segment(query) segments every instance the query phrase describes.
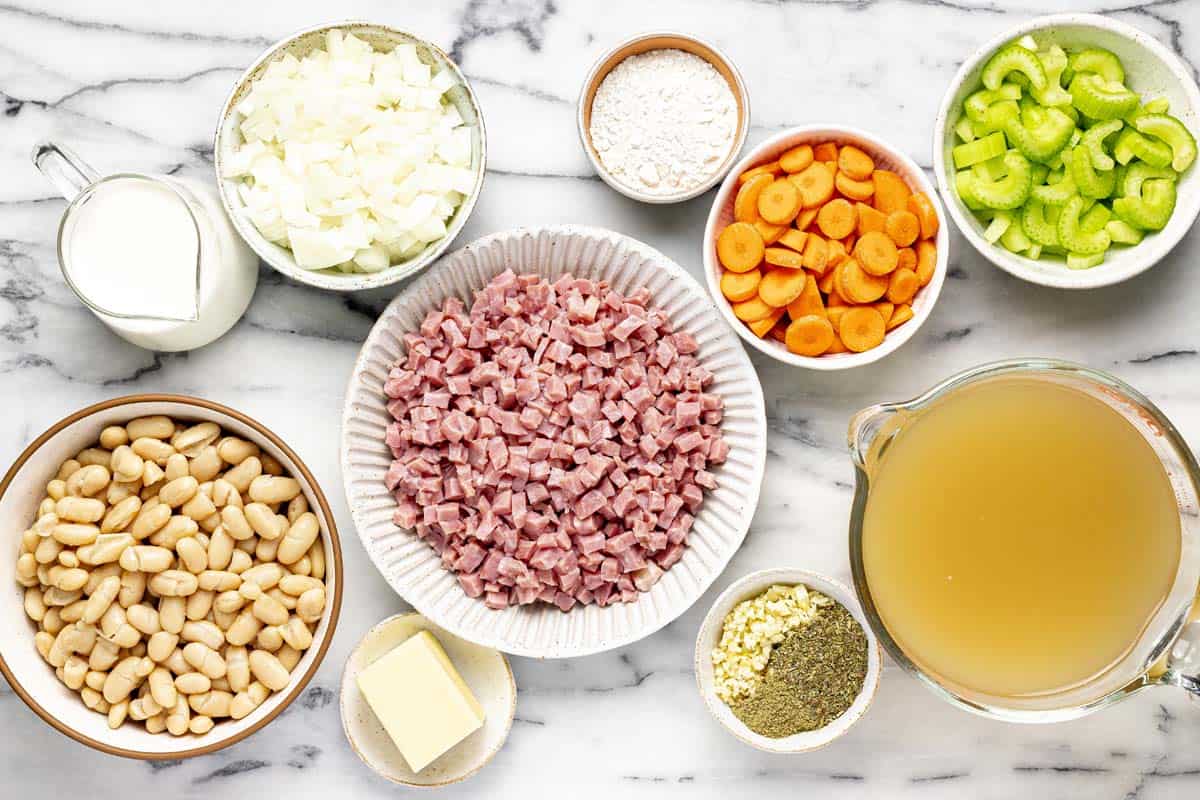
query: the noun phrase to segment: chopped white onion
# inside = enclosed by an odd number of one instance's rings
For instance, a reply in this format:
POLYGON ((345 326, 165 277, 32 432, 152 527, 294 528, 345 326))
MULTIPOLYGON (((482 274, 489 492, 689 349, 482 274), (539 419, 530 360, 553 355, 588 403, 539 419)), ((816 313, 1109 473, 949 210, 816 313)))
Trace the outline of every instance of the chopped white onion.
POLYGON ((446 236, 447 222, 476 183, 476 172, 471 168, 472 130, 443 95, 457 84, 451 73, 422 62, 414 45, 404 44, 384 54, 358 38, 333 29, 326 36, 325 47, 298 59, 288 53, 268 65, 236 109, 244 116, 239 128, 244 141, 225 163, 224 176, 243 179, 238 191, 247 217, 265 238, 291 249, 299 267, 315 270, 336 267, 348 272, 376 272, 417 255, 425 246, 446 236))

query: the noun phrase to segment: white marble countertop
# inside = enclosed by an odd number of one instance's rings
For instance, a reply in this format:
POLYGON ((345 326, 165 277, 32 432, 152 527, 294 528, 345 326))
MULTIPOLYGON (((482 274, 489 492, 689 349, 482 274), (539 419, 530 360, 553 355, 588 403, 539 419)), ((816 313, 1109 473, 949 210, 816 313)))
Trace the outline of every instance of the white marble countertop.
MULTIPOLYGON (((116 339, 74 299, 57 273, 53 240, 63 204, 27 162, 34 141, 57 136, 101 167, 211 175, 211 135, 218 109, 236 75, 268 44, 295 29, 336 18, 363 17, 409 29, 447 47, 474 83, 488 117, 491 167, 482 198, 460 242, 513 226, 576 221, 616 229, 648 242, 700 275, 699 240, 711 194, 677 207, 646 207, 622 198, 593 176, 577 141, 574 104, 584 73, 601 51, 627 35, 649 29, 680 28, 717 42, 742 69, 753 101, 751 143, 792 124, 833 120, 880 132, 927 167, 935 108, 957 65, 984 40, 1036 13, 1092 7, 1143 28, 1181 53, 1200 53, 1199 1, 937 0, 456 0, 452 2, 269 0, 234 3, 122 3, 17 0, 0 6, 0 403, 0 460, 6 463, 35 435, 65 414, 100 399, 138 391, 190 392, 232 405, 268 423, 300 452, 327 490, 344 536, 348 581, 338 633, 318 677, 284 716, 239 746, 191 761, 150 764, 104 757, 54 732, 0 685, 0 796, 161 797, 383 797, 394 789, 359 763, 344 739, 335 699, 342 663, 363 631, 404 606, 371 567, 354 534, 342 492, 337 457, 339 416, 345 384, 359 344, 391 292, 353 298, 306 289, 265 270, 250 313, 230 335, 199 352, 160 357, 116 339)), ((851 733, 827 749, 806 756, 776 757, 745 748, 709 719, 695 688, 690 655, 701 616, 722 586, 757 567, 797 565, 848 578, 845 535, 853 472, 842 441, 850 413, 875 401, 906 398, 959 369, 997 358, 1027 355, 1064 357, 1114 372, 1149 394, 1194 442, 1200 442, 1200 358, 1195 319, 1200 289, 1200 234, 1195 232, 1153 271, 1124 285, 1074 295, 1021 283, 991 267, 955 235, 949 280, 931 319, 908 346, 877 365, 846 373, 807 373, 758 358, 772 436, 762 500, 747 541, 712 591, 676 623, 634 646, 584 659, 548 662, 512 659, 519 689, 517 720, 506 747, 488 768, 444 796, 621 798, 811 793, 821 797, 1178 798, 1200 796, 1200 708, 1172 690, 1149 690, 1108 711, 1068 724, 1027 728, 990 722, 950 708, 889 663, 873 708, 851 733)))

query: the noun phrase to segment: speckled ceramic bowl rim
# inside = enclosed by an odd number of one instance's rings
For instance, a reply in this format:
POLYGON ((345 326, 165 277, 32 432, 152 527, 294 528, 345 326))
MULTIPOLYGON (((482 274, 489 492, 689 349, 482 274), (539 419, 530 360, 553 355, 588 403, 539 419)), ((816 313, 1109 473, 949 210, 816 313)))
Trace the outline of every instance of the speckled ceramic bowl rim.
MULTIPOLYGON (((83 734, 48 712, 16 678, 0 653, 0 671, 17 696, 39 717, 61 733, 82 744, 109 755, 149 761, 184 759, 211 754, 246 739, 272 722, 297 698, 317 672, 333 639, 341 607, 344 577, 340 541, 334 517, 324 494, 314 476, 297 454, 276 434, 257 420, 220 403, 186 395, 147 393, 113 398, 86 407, 60 420, 40 435, 23 450, 0 482, 0 498, 4 495, 27 460, 48 441, 66 428, 97 413, 122 406, 143 403, 177 403, 225 415, 247 426, 280 450, 292 463, 310 487, 317 503, 329 538, 332 569, 334 576, 334 593, 324 612, 327 628, 313 660, 302 676, 290 682, 288 694, 258 722, 237 733, 188 750, 154 753, 117 747, 83 734)), ((218 726, 197 738, 215 737, 222 729, 218 726)))
MULTIPOLYGON (((639 34, 621 42, 605 52, 593 63, 583 83, 577 102, 576 119, 581 145, 589 161, 601 179, 612 188, 627 197, 647 204, 674 204, 695 198, 709 190, 725 177, 743 149, 750 128, 751 114, 749 93, 740 72, 727 54, 710 42, 695 36, 675 31, 659 30, 639 34), (603 70, 604 65, 615 56, 646 40, 656 38, 671 39, 688 42, 710 52, 729 72, 732 79, 731 87, 739 108, 739 124, 729 153, 714 174, 697 187, 671 195, 655 195, 643 192, 618 180, 605 168, 593 146, 585 120, 589 96, 607 75, 609 70, 603 70)), ((711 63, 715 59, 704 56, 711 63)))
POLYGON ((347 720, 345 701, 346 688, 345 677, 350 664, 356 657, 368 639, 386 626, 410 617, 417 617, 437 629, 442 629, 417 611, 397 613, 380 621, 369 629, 347 657, 344 663, 339 703, 339 709, 345 736, 351 748, 362 762, 377 775, 394 783, 418 789, 434 789, 461 782, 473 776, 493 760, 507 741, 515 717, 517 690, 515 679, 508 656, 504 652, 478 645, 458 636, 454 638, 481 650, 489 650, 499 655, 506 671, 512 698, 503 734, 495 745, 478 764, 464 774, 449 780, 426 784, 416 783, 382 771, 377 765, 369 761, 359 748, 347 720))
POLYGON ((698 690, 708 711, 723 728, 739 740, 757 749, 777 754, 802 754, 823 748, 847 733, 866 713, 873 703, 883 669, 882 650, 873 630, 869 624, 863 624, 866 618, 854 592, 842 582, 821 573, 796 568, 780 567, 760 570, 748 574, 734 582, 721 593, 707 612, 697 635, 694 656, 694 669, 698 690), (875 652, 877 667, 872 676, 870 671, 854 703, 866 694, 867 700, 852 718, 848 718, 842 730, 820 742, 806 747, 784 750, 768 746, 769 739, 753 734, 749 737, 727 724, 718 711, 723 702, 714 693, 705 689, 702 663, 710 633, 714 627, 723 625, 724 615, 717 619, 717 611, 729 602, 730 608, 723 613, 728 614, 739 598, 746 599, 751 586, 757 585, 763 590, 776 583, 789 584, 803 584, 811 590, 820 591, 840 603, 853 615, 865 634, 870 652, 875 652), (836 591, 813 587, 811 583, 814 579, 834 587, 836 591))
POLYGON ((871 364, 893 353, 911 339, 932 313, 940 297, 949 264, 950 238, 944 210, 935 187, 919 166, 904 152, 874 134, 851 126, 819 123, 795 127, 779 132, 755 146, 729 172, 715 197, 707 219, 703 240, 703 266, 706 286, 718 310, 742 339, 757 351, 785 364, 821 371, 837 371, 871 364), (720 276, 723 270, 715 255, 716 228, 723 209, 734 198, 738 175, 764 161, 767 153, 791 142, 799 143, 821 140, 843 141, 848 138, 857 139, 902 164, 916 179, 918 189, 929 197, 940 222, 936 236, 937 258, 933 279, 917 292, 928 297, 910 320, 885 334, 885 340, 878 346, 859 353, 850 352, 813 357, 792 353, 781 343, 771 339, 758 337, 733 314, 731 305, 720 290, 720 276))
POLYGON ((303 284, 336 291, 356 291, 387 286, 419 273, 439 258, 450 246, 466 224, 480 196, 487 166, 487 143, 486 128, 482 109, 468 79, 455 62, 437 45, 412 33, 383 24, 362 20, 350 20, 313 26, 293 33, 267 48, 242 74, 234 84, 222 107, 214 134, 213 156, 216 185, 223 205, 239 235, 263 261, 282 274, 303 284), (411 42, 434 53, 447 65, 463 88, 476 117, 480 143, 480 163, 471 193, 465 196, 445 236, 425 249, 419 256, 375 273, 337 274, 302 269, 296 265, 290 253, 285 257, 270 248, 266 240, 240 211, 241 203, 234 204, 222 175, 222 134, 225 123, 244 87, 263 65, 279 57, 300 39, 336 29, 352 32, 364 28, 376 30, 401 42, 411 42))
POLYGON ((1135 27, 1101 15, 1081 13, 1066 13, 1038 17, 1007 29, 989 40, 961 65, 947 89, 935 121, 932 144, 934 169, 939 190, 944 195, 945 203, 959 230, 972 246, 991 263, 1020 279, 1036 284, 1059 289, 1089 289, 1120 283, 1153 267, 1185 236, 1200 213, 1200 190, 1190 206, 1177 205, 1175 213, 1188 216, 1187 223, 1170 232, 1160 231, 1135 247, 1145 250, 1141 257, 1122 269, 1105 269, 1104 265, 1086 270, 1071 270, 1062 265, 1058 270, 1041 270, 1030 265, 1037 263, 987 242, 973 226, 971 218, 951 185, 945 153, 948 122, 956 96, 969 75, 1001 46, 1024 35, 1058 27, 1094 27, 1127 39, 1145 50, 1166 66, 1179 82, 1196 112, 1200 114, 1200 90, 1186 65, 1172 52, 1154 37, 1135 27))

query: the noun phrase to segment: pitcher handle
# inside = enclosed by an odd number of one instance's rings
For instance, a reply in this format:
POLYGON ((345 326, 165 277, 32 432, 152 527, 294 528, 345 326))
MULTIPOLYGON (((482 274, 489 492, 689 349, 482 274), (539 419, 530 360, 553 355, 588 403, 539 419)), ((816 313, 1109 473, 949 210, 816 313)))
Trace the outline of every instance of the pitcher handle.
POLYGON ((34 165, 55 187, 66 200, 71 201, 85 189, 99 179, 100 175, 69 148, 51 141, 46 141, 35 145, 31 155, 34 165))
POLYGON ((1160 682, 1178 686, 1188 691, 1193 701, 1200 702, 1200 619, 1185 625, 1168 654, 1167 669, 1160 679, 1160 682))

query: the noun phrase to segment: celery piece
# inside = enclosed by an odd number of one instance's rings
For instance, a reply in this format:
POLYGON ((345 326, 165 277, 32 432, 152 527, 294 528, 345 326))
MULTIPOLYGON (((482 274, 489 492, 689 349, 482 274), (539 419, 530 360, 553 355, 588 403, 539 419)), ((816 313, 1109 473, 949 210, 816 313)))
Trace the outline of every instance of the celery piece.
POLYGON ((1045 205, 1038 199, 1031 197, 1022 208, 1020 218, 1023 231, 1027 237, 1035 243, 1045 246, 1052 246, 1060 244, 1055 225, 1050 223, 1045 216, 1045 205))
POLYGON ((1032 165, 1032 182, 1034 186, 1045 184, 1046 179, 1050 172, 1050 168, 1044 164, 1036 163, 1032 165))
POLYGON ((1004 131, 1009 141, 1029 160, 1042 163, 1048 162, 1064 148, 1075 129, 1075 125, 1069 117, 1054 107, 1036 110, 1024 115, 1024 119, 1014 118, 1007 120, 1004 131))
POLYGON ((1091 157, 1083 146, 1077 146, 1071 150, 1069 155, 1063 156, 1070 174, 1081 195, 1086 198, 1097 199, 1107 198, 1112 194, 1116 184, 1114 171, 1096 172, 1092 165, 1091 157))
POLYGON ((1090 269, 1101 264, 1104 260, 1106 253, 1102 252, 1091 254, 1083 254, 1072 252, 1068 252, 1066 259, 1066 265, 1068 269, 1077 270, 1081 270, 1090 269))
POLYGON ((984 231, 983 236, 986 241, 993 244, 1004 234, 1013 222, 1013 217, 1009 212, 1004 211, 997 212, 988 226, 984 231))
POLYGON ((1047 80, 1045 88, 1040 90, 1031 88, 1031 93, 1038 102, 1047 107, 1060 106, 1069 106, 1072 101, 1071 95, 1062 87, 1062 75, 1068 64, 1068 58, 1064 50, 1057 45, 1052 45, 1047 51, 1038 53, 1038 57, 1042 64, 1047 80))
POLYGON ((1108 81, 1096 73, 1077 73, 1071 83, 1069 90, 1073 99, 1073 105, 1084 115, 1098 121, 1126 116, 1138 106, 1139 96, 1118 82, 1108 81))
POLYGON ((1147 114, 1137 118, 1133 125, 1143 134, 1154 137, 1166 143, 1172 151, 1172 168, 1179 172, 1185 171, 1195 161, 1197 153, 1196 140, 1179 119, 1166 114, 1147 114))
POLYGON ((1024 233, 1021 225, 1014 224, 1009 226, 1000 239, 1000 244, 1011 252, 1020 253, 1027 251, 1032 243, 1024 233))
POLYGON ((1143 104, 1142 109, 1146 114, 1164 114, 1168 112, 1170 108, 1170 104, 1168 99, 1164 97, 1158 97, 1147 101, 1143 104))
POLYGON ((1040 259, 1043 251, 1043 245, 1036 242, 1032 242, 1024 255, 1031 259, 1036 260, 1040 259))
POLYGON ((1102 253, 1110 247, 1111 240, 1107 232, 1102 229, 1092 232, 1082 230, 1080 219, 1085 203, 1083 197, 1074 197, 1065 204, 1059 217, 1057 225, 1058 238, 1061 245, 1071 253, 1088 254, 1102 253))
POLYGON ((1112 213, 1107 206, 1101 203, 1097 203, 1083 215, 1080 218, 1080 230, 1089 233, 1094 232, 1105 227, 1106 223, 1112 218, 1112 213))
POLYGON ((974 140, 976 137, 970 120, 964 117, 960 119, 954 129, 956 134, 962 142, 968 143, 974 140))
POLYGON ((1120 219, 1112 219, 1105 224, 1105 229, 1109 234, 1111 239, 1114 244, 1128 245, 1132 246, 1140 243, 1144 236, 1141 230, 1120 219))
POLYGON ((1177 180, 1177 174, 1170 167, 1154 167, 1143 162, 1135 161, 1128 166, 1119 185, 1120 195, 1131 197, 1140 196, 1143 182, 1150 179, 1161 179, 1173 181, 1177 180))
POLYGON ((1163 141, 1143 136, 1135 129, 1127 127, 1118 135, 1112 153, 1119 164, 1128 164, 1135 158, 1139 159, 1152 166, 1159 167, 1166 167, 1171 164, 1173 157, 1172 149, 1163 141))
POLYGON ((988 180, 998 180, 1002 178, 1008 173, 1003 161, 1003 154, 993 158, 974 164, 971 168, 981 179, 988 180))
POLYGON ((984 205, 978 199, 974 194, 974 185, 978 179, 971 169, 965 169, 957 172, 955 176, 955 187, 958 195, 966 206, 973 211, 979 211, 984 209, 984 205))
POLYGON ((1113 201, 1113 211, 1122 220, 1142 230, 1160 230, 1166 226, 1173 212, 1176 201, 1176 181, 1164 179, 1149 179, 1142 182, 1140 195, 1121 197, 1113 201))
POLYGON ((1002 133, 997 132, 976 140, 955 146, 952 152, 953 158, 956 168, 961 169, 1003 155, 1007 149, 1005 139, 1002 133))
POLYGON ((1124 83, 1125 73, 1119 58, 1112 52, 1098 48, 1090 48, 1072 54, 1069 58, 1069 65, 1073 73, 1095 73, 1108 82, 1124 83))
POLYGON ((1046 87, 1047 77, 1041 62, 1033 51, 1015 44, 1010 44, 997 51, 984 66, 982 73, 982 83, 989 89, 994 90, 998 88, 1010 72, 1022 73, 1028 80, 1031 88, 1040 91, 1046 87))
POLYGON ((1104 150, 1104 140, 1124 127, 1124 122, 1118 118, 1101 122, 1088 129, 1081 137, 1080 146, 1086 150, 1095 169, 1105 171, 1113 169, 1115 165, 1114 159, 1104 150))
POLYGON ((1039 49, 1037 42, 1031 34, 1025 34, 1015 42, 1016 45, 1036 53, 1039 49))
POLYGON ((1004 164, 1008 171, 1004 178, 994 181, 981 179, 977 177, 972 189, 974 196, 987 207, 998 210, 1003 210, 1019 208, 1027 199, 1032 187, 1032 171, 1030 163, 1021 153, 1015 150, 1009 150, 1004 156, 1004 164))
POLYGON ((1078 189, 1069 172, 1057 180, 1032 188, 1031 196, 1046 204, 1055 206, 1064 204, 1068 200, 1078 194, 1078 189))

